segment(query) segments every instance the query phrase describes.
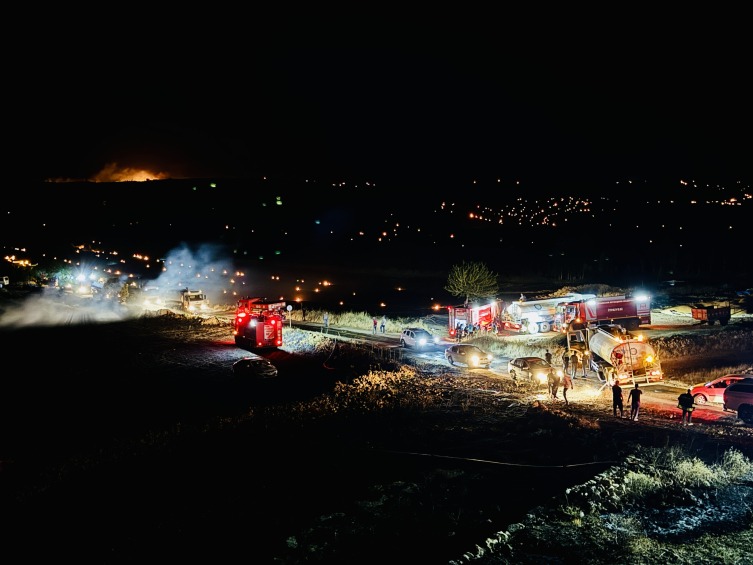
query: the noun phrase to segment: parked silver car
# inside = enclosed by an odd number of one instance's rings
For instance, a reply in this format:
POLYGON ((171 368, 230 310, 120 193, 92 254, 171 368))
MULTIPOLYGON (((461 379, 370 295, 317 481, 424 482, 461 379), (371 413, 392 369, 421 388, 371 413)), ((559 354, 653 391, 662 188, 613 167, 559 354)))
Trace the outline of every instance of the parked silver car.
POLYGON ((563 378, 563 370, 554 367, 543 358, 532 356, 512 358, 508 363, 508 372, 512 379, 526 379, 539 384, 543 384, 547 383, 549 370, 554 370, 556 375, 563 378))
POLYGON ((450 365, 460 364, 470 368, 489 368, 493 360, 493 356, 487 352, 474 345, 468 344, 458 344, 449 346, 445 351, 445 357, 450 365))

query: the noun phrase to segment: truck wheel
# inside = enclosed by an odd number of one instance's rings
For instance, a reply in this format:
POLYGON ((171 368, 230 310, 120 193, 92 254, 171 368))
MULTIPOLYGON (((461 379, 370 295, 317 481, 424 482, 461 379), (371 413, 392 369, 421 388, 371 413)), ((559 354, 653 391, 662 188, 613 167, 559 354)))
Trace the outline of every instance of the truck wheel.
POLYGON ((529 324, 528 327, 528 332, 531 334, 536 334, 540 331, 539 330, 538 324, 529 324))
POLYGON ((551 329, 550 324, 546 322, 541 322, 539 325, 539 330, 541 333, 545 333, 550 331, 551 329))

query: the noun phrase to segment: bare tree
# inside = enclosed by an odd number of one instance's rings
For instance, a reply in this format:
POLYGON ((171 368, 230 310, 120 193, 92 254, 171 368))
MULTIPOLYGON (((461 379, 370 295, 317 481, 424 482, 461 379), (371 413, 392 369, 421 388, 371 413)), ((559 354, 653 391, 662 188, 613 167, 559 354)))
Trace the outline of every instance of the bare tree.
POLYGON ((451 269, 446 285, 444 289, 455 297, 464 297, 464 304, 467 306, 472 300, 483 298, 495 298, 499 290, 498 281, 498 275, 490 271, 484 263, 478 262, 464 262, 459 265, 454 265, 451 269))

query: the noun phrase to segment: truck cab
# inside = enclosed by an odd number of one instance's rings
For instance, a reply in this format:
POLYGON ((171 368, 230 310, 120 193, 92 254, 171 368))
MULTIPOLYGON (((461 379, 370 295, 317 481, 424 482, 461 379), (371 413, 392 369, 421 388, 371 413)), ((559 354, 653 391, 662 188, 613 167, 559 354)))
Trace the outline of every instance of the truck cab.
POLYGON ((181 291, 181 308, 186 311, 196 313, 209 309, 207 295, 200 290, 193 290, 185 289, 181 291))

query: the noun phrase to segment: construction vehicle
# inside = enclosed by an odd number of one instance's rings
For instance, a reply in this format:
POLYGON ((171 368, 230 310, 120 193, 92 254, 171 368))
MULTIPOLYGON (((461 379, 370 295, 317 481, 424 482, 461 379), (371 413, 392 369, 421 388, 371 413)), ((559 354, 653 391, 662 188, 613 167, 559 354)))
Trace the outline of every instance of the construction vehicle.
POLYGON ((283 310, 286 306, 286 302, 268 302, 258 297, 256 298, 246 298, 238 300, 233 323, 233 333, 236 345, 256 349, 281 347, 283 340, 283 310))
POLYGON ((588 327, 594 327, 604 324, 618 324, 630 331, 636 330, 642 325, 651 325, 651 304, 650 297, 646 295, 641 295, 629 298, 623 296, 597 297, 572 301, 563 301, 555 307, 554 330, 565 333, 571 329, 582 329, 588 327))
POLYGON ((596 372, 601 382, 612 384, 654 384, 664 382, 664 377, 660 362, 654 349, 641 335, 635 336, 618 324, 608 324, 593 328, 571 330, 567 332, 567 346, 570 351, 575 350, 592 371, 596 372))
POLYGON ((206 294, 199 290, 190 290, 187 288, 180 291, 180 301, 182 310, 192 313, 199 313, 203 311, 209 310, 209 306, 206 294))
POLYGON ((576 293, 558 297, 538 300, 519 300, 511 302, 505 310, 502 323, 504 329, 526 333, 535 334, 548 332, 554 330, 556 309, 557 305, 563 302, 592 299, 596 296, 592 294, 585 294, 576 293))
POLYGON ((731 317, 731 308, 729 305, 725 306, 710 306, 698 305, 691 309, 693 319, 698 320, 703 324, 713 325, 717 320, 721 326, 727 325, 731 317))
POLYGON ((468 327, 472 324, 483 329, 490 328, 492 324, 496 319, 498 322, 502 311, 502 301, 495 300, 488 303, 482 304, 454 306, 448 306, 448 331, 449 335, 452 339, 456 339, 458 329, 468 327))

